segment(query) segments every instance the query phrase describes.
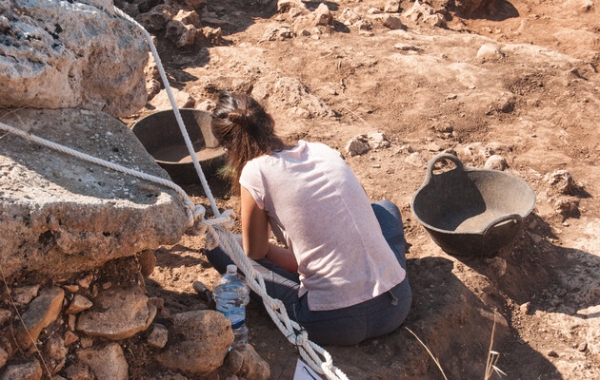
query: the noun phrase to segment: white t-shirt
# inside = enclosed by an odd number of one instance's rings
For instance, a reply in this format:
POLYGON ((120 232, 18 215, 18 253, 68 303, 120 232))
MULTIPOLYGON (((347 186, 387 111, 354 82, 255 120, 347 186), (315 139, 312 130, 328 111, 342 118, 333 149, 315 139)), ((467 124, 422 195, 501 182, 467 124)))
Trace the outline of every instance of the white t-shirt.
POLYGON ((250 192, 259 207, 267 213, 273 233, 293 251, 297 261, 301 284, 299 293, 300 297, 307 293, 309 309, 314 311, 338 309, 354 305, 373 298, 389 290, 404 280, 406 274, 383 236, 367 195, 352 171, 336 151, 321 143, 310 143, 300 140, 294 148, 255 158, 247 163, 241 173, 240 184, 250 192))

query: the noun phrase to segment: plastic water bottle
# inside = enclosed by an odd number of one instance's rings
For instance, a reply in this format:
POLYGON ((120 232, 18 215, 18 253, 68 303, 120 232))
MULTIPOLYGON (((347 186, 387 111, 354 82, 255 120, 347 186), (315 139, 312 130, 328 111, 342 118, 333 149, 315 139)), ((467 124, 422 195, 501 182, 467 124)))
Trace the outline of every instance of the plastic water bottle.
POLYGON ((228 265, 226 269, 226 273, 222 276, 220 284, 224 284, 233 280, 237 279, 241 280, 241 277, 238 275, 237 270, 237 266, 233 264, 229 265, 228 265))
POLYGON ((234 335, 234 341, 232 347, 239 345, 248 343, 248 329, 245 323, 246 316, 246 312, 245 308, 249 301, 249 289, 242 278, 237 273, 237 269, 236 265, 228 265, 226 274, 224 274, 221 280, 221 284, 214 288, 213 294, 216 304, 216 310, 222 313, 231 322, 234 335))

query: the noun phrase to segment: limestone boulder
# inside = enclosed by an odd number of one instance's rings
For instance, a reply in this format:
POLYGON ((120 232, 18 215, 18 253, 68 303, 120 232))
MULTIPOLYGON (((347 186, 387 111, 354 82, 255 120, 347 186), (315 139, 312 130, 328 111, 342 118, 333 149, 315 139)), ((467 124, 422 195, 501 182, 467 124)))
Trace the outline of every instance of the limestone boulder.
MULTIPOLYGON (((34 272, 54 279, 100 266, 111 259, 133 255, 145 249, 153 249, 162 244, 175 244, 187 229, 187 218, 179 195, 172 190, 72 156, 33 143, 19 136, 8 134, 0 139, 0 252, 0 266, 7 278, 19 273, 34 272)), ((7 113, 1 118, 4 124, 29 130, 32 134, 122 166, 169 180, 168 174, 160 168, 129 129, 118 120, 102 112, 72 109, 56 110, 41 110, 24 109, 7 113)))
POLYGON ((30 107, 54 109, 72 107, 103 111, 114 116, 128 115, 143 107, 147 99, 143 70, 148 59, 148 46, 139 27, 115 15, 112 0, 85 0, 74 2, 67 2, 59 0, 8 0, 3 2, 0 23, 3 37, 0 48, 0 107, 30 107))

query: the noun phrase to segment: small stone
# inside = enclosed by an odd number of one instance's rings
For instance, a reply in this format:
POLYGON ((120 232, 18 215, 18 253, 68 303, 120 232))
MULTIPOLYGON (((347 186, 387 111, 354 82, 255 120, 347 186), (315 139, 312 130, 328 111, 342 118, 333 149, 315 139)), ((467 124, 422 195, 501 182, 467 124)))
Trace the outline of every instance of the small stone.
POLYGON ((269 364, 261 358, 250 344, 244 344, 236 347, 229 352, 225 360, 224 366, 234 374, 248 379, 259 380, 267 380, 271 374, 269 364))
POLYGON ((384 133, 375 131, 373 131, 368 133, 366 137, 367 137, 368 143, 371 149, 384 149, 390 147, 391 144, 387 139, 384 133))
POLYGON ((325 3, 321 3, 314 12, 315 21, 315 25, 319 25, 326 26, 332 23, 333 17, 329 9, 325 3))
POLYGON ((16 330, 16 338, 19 345, 24 350, 29 348, 38 338, 42 330, 56 320, 61 310, 64 298, 64 290, 57 287, 52 287, 42 290, 40 293, 29 305, 28 309, 22 315, 23 324, 16 330))
POLYGON ((77 294, 73 299, 68 307, 65 312, 68 314, 77 314, 85 310, 86 310, 90 309, 93 305, 93 304, 90 300, 85 297, 81 295, 77 294))
POLYGON ((577 348, 579 352, 585 352, 587 349, 587 342, 583 342, 579 344, 577 348))
POLYGON ((93 280, 94 279, 93 274, 90 273, 83 278, 78 281, 79 286, 82 288, 87 289, 90 287, 91 283, 93 280))
POLYGON ((7 322, 11 319, 12 313, 8 310, 4 309, 0 309, 0 326, 7 322))
POLYGON ((559 355, 556 351, 552 350, 550 350, 547 352, 547 356, 557 358, 559 357, 559 355))
POLYGON ((150 297, 152 298, 148 298, 148 304, 153 306, 160 310, 164 309, 165 305, 165 302, 163 298, 157 297, 150 297))
POLYGON ((74 333, 70 331, 67 331, 65 334, 64 340, 64 344, 66 347, 80 339, 79 338, 75 333, 74 333))
POLYGON ((148 304, 148 298, 145 293, 140 287, 135 286, 125 289, 116 287, 103 291, 94 301, 94 307, 82 313, 78 316, 76 329, 90 336, 97 336, 113 340, 120 340, 128 338, 148 328, 156 315, 157 311, 156 307, 148 304))
POLYGON ((77 358, 88 366, 89 366, 97 379, 126 380, 128 379, 128 365, 122 349, 118 343, 111 343, 99 349, 94 348, 81 350, 77 352, 77 358))
POLYGON ((367 140, 366 135, 358 135, 349 140, 345 148, 346 152, 351 156, 361 155, 369 151, 371 148, 367 140))
POLYGON ((89 367, 79 363, 70 366, 65 369, 65 374, 68 380, 85 380, 93 378, 91 373, 89 367))
POLYGON ((527 302, 522 304, 521 304, 519 308, 520 308, 521 315, 522 314, 526 315, 530 313, 531 303, 532 302, 527 302))
MULTIPOLYGON (((64 367, 66 363, 66 357, 55 363, 53 370, 52 368, 52 374, 55 375, 61 371, 64 367)), ((52 380, 56 380, 65 379, 60 376, 54 376, 53 375, 52 380)))
POLYGON ((418 167, 422 167, 426 163, 424 159, 419 152, 413 152, 415 153, 411 153, 407 158, 406 156, 405 162, 413 166, 418 167))
POLYGON ((409 51, 420 52, 423 50, 417 46, 409 44, 398 43, 394 45, 394 49, 402 51, 411 52, 409 51))
POLYGON ((33 360, 35 361, 22 364, 8 366, 2 374, 1 379, 4 380, 40 380, 42 377, 42 369, 40 364, 37 360, 33 360))
POLYGON ((138 259, 140 267, 140 271, 144 278, 148 278, 153 272, 156 265, 156 257, 154 251, 150 250, 144 250, 138 254, 138 259))
POLYGON ((73 314, 67 316, 67 324, 70 331, 75 331, 76 325, 76 316, 73 314))
POLYGON ((32 286, 27 286, 13 289, 12 292, 14 301, 21 304, 29 304, 34 297, 36 297, 40 286, 38 285, 34 285, 32 286))
POLYGON ((431 152, 438 152, 442 150, 442 147, 436 143, 435 142, 431 142, 431 143, 425 145, 424 148, 425 149, 431 152))
POLYGON ((80 341, 80 344, 82 348, 89 348, 93 346, 93 339, 89 337, 82 337, 80 341))
POLYGON ((440 126, 435 126, 434 128, 436 132, 445 133, 451 133, 455 130, 454 129, 452 125, 438 125, 440 126))
POLYGON ((0 348, 0 368, 3 368, 7 361, 9 356, 7 352, 1 347, 0 348))
POLYGON ((62 287, 66 292, 71 293, 77 293, 79 290, 79 286, 77 285, 63 285, 62 287))
POLYGON ((484 167, 486 169, 502 171, 506 169, 508 166, 507 162, 506 162, 505 158, 499 155, 492 155, 487 159, 484 167))
POLYGON ((384 12, 389 13, 398 13, 400 8, 400 2, 396 0, 391 0, 386 3, 384 8, 384 12))
POLYGON ((65 346, 65 343, 63 339, 59 337, 52 337, 46 341, 45 346, 45 353, 51 358, 57 360, 61 360, 66 357, 68 350, 65 346))
POLYGON ((168 330, 164 325, 156 323, 157 324, 153 324, 153 328, 147 339, 148 343, 152 346, 158 348, 164 348, 168 340, 168 330))
POLYGON ((388 28, 392 30, 398 30, 403 28, 403 25, 400 19, 400 18, 390 15, 385 14, 382 18, 383 25, 388 28))
POLYGON ((156 79, 152 78, 146 82, 146 90, 148 94, 148 100, 150 100, 161 91, 161 82, 156 79))
POLYGON ((477 53, 477 58, 484 59, 497 59, 503 57, 504 55, 500 50, 498 46, 494 44, 485 44, 480 47, 480 48, 477 53))

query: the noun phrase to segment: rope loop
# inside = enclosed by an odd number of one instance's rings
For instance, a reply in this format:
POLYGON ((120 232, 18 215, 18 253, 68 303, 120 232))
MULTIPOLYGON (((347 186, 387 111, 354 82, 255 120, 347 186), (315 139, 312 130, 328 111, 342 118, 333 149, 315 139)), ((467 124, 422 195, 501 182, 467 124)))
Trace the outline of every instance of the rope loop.
POLYGON ((201 205, 194 205, 193 212, 194 221, 195 220, 204 220, 204 219, 206 212, 206 208, 201 205))
POLYGON ((233 210, 227 210, 222 213, 221 218, 222 220, 223 218, 222 225, 225 227, 229 229, 233 228, 235 226, 236 214, 233 210))

